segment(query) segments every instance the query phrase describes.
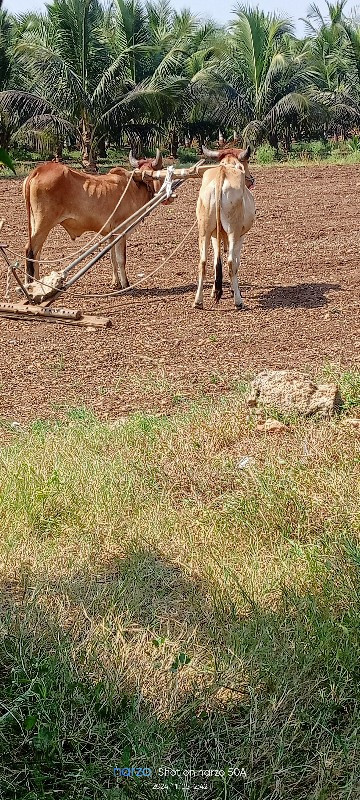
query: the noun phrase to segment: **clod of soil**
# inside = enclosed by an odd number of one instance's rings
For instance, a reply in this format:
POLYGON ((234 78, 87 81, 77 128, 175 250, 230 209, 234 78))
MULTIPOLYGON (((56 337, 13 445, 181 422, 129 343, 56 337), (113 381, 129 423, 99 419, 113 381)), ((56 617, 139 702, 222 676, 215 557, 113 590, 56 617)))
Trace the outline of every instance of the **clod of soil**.
POLYGON ((280 434, 285 433, 289 431, 289 426, 276 419, 269 418, 263 422, 256 425, 256 431, 262 433, 280 434))
POLYGON ((338 387, 332 383, 318 385, 312 381, 303 373, 292 370, 268 370, 260 373, 251 384, 251 392, 247 403, 251 408, 258 405, 275 409, 286 414, 294 412, 306 416, 317 415, 326 417, 335 413, 341 406, 343 402, 338 387))

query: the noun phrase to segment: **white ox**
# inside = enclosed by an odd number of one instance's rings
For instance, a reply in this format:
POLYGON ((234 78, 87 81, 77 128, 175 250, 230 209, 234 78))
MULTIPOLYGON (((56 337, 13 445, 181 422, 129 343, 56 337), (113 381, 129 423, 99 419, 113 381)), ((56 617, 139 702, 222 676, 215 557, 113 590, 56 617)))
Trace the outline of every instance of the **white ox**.
POLYGON ((198 222, 200 259, 199 264, 199 280, 194 304, 194 308, 203 308, 203 287, 209 243, 211 237, 214 254, 214 266, 215 280, 211 295, 217 303, 222 295, 222 275, 221 242, 223 242, 227 260, 235 307, 239 309, 244 306, 238 283, 238 270, 244 237, 253 224, 255 217, 255 203, 250 188, 255 182, 249 171, 248 163, 250 155, 250 147, 245 150, 240 150, 235 148, 213 151, 203 148, 204 155, 208 158, 215 158, 220 162, 219 166, 208 170, 204 173, 198 199, 196 213, 198 222))

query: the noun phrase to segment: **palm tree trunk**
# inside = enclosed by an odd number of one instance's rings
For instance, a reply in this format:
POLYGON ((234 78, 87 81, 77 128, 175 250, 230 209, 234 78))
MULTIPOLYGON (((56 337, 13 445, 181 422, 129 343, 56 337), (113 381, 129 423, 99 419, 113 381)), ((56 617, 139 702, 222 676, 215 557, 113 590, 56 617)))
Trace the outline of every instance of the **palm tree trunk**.
POLYGON ((83 119, 81 125, 81 145, 82 165, 85 171, 93 173, 97 172, 97 168, 95 152, 93 145, 92 126, 83 119))
POLYGON ((102 136, 98 141, 98 146, 97 146, 99 158, 106 159, 107 157, 105 136, 102 136))
POLYGON ((285 126, 284 137, 284 148, 287 155, 290 151, 291 147, 291 130, 289 126, 285 126))
POLYGON ((3 149, 8 150, 9 148, 11 136, 11 132, 10 128, 2 127, 4 128, 0 128, 0 147, 3 149))
POLYGON ((141 145, 139 141, 139 137, 134 135, 130 132, 128 139, 130 146, 131 151, 133 155, 137 158, 138 158, 142 155, 141 150, 141 145))
POLYGON ((279 150, 279 141, 278 136, 276 132, 271 132, 268 137, 270 146, 274 148, 275 149, 277 154, 278 154, 279 150))
POLYGON ((176 159, 178 154, 179 141, 176 129, 175 128, 170 131, 169 144, 169 148, 170 156, 176 159))
POLYGON ((63 160, 63 148, 64 144, 62 139, 57 139, 56 144, 54 157, 56 162, 62 162, 63 160))

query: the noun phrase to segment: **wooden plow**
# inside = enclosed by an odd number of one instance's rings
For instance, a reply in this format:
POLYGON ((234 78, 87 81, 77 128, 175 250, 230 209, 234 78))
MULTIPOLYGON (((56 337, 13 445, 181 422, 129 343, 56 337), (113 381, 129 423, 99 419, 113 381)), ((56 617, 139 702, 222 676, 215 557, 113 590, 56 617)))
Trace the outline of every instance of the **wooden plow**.
MULTIPOLYGON (((85 314, 79 309, 71 309, 64 307, 52 307, 53 302, 64 294, 101 259, 110 251, 112 247, 131 231, 166 199, 187 179, 201 176, 208 169, 214 168, 214 165, 205 165, 202 160, 189 169, 175 169, 171 167, 153 172, 147 170, 135 169, 132 176, 136 180, 154 180, 164 178, 164 182, 156 195, 141 208, 84 251, 60 272, 53 271, 48 275, 25 286, 18 273, 18 262, 12 265, 7 254, 7 244, 0 244, 0 253, 6 263, 8 271, 8 279, 11 273, 24 297, 18 302, 0 302, 0 318, 23 320, 40 320, 58 322, 82 327, 99 328, 111 327, 110 318, 85 314), (78 266, 91 256, 90 260, 75 273, 70 275, 78 266)), ((1 232, 3 221, 0 225, 1 232)))

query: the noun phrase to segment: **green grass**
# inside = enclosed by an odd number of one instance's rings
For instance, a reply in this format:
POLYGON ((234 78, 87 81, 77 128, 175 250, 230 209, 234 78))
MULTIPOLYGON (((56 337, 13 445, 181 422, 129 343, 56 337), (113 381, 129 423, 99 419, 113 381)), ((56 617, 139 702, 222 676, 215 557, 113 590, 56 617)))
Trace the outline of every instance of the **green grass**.
POLYGON ((297 142, 292 144, 289 152, 280 149, 278 152, 268 144, 260 145, 255 152, 255 162, 264 166, 284 165, 291 166, 308 166, 312 164, 336 165, 357 164, 360 162, 360 149, 357 136, 352 139, 336 143, 329 141, 325 142, 321 141, 297 142))
POLYGON ((288 159, 271 161, 272 162, 261 163, 261 166, 282 167, 304 167, 333 165, 335 166, 359 164, 360 162, 360 152, 354 152, 345 154, 337 153, 332 153, 328 156, 323 158, 297 158, 293 157, 288 159))
MULTIPOLYGON (((353 139, 338 143, 317 141, 293 143, 289 154, 282 150, 277 154, 275 149, 266 143, 258 146, 252 160, 260 166, 288 166, 295 167, 317 165, 348 165, 360 163, 360 147, 358 141, 354 144, 355 136, 353 139)), ((13 157, 17 177, 25 177, 37 164, 47 158, 39 153, 14 152, 13 157)), ((128 166, 128 151, 109 148, 106 159, 98 159, 98 168, 100 173, 105 173, 114 165, 128 166)), ((190 166, 199 160, 200 156, 195 148, 179 148, 177 166, 182 169, 190 166)), ((67 164, 73 168, 81 169, 81 152, 76 151, 64 151, 64 158, 67 164)), ((1 171, 0 178, 14 178, 13 172, 4 166, 1 171)), ((164 156, 168 158, 168 151, 164 150, 164 156)), ((150 151, 145 155, 151 155, 150 151)))
MULTIPOLYGON (((1 545, 0 690, 0 797, 11 800, 119 798, 200 797, 209 800, 356 800, 360 787, 357 740, 359 712, 360 498, 358 433, 338 419, 324 422, 293 420, 290 433, 274 438, 258 434, 244 404, 244 386, 216 402, 205 398, 170 417, 136 414, 117 425, 101 422, 85 408, 71 410, 65 423, 34 422, 26 431, 5 431, 11 442, 0 450, 1 545), (112 768, 131 765, 152 768, 153 778, 115 778, 112 768), (183 777, 186 769, 224 769, 224 775, 213 779, 183 777), (179 770, 179 778, 163 778, 155 773, 162 766, 179 770), (229 775, 226 768, 246 769, 247 778, 229 775), (175 788, 190 782, 190 791, 175 788), (167 791, 154 788, 157 784, 170 786, 167 791), (248 468, 240 467, 248 455, 248 468)), ((355 417, 360 375, 350 372, 340 377, 348 411, 355 417)))

